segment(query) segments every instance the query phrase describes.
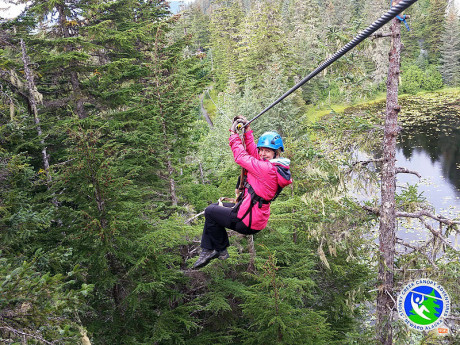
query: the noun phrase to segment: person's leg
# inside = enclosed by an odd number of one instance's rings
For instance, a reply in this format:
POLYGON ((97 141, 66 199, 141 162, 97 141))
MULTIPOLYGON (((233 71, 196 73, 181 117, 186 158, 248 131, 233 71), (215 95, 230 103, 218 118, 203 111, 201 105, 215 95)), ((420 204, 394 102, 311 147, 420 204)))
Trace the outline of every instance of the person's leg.
MULTIPOLYGON (((233 213, 233 217, 231 223, 226 227, 244 235, 252 235, 257 233, 260 231, 250 229, 241 221, 237 219, 236 214, 237 213, 233 213)), ((218 258, 221 260, 225 260, 229 258, 229 254, 226 248, 225 249, 219 252, 219 254, 218 258)))
POLYGON ((207 249, 221 251, 229 246, 229 241, 226 229, 231 227, 232 220, 234 221, 232 209, 233 204, 225 203, 223 207, 216 204, 210 204, 205 210, 205 223, 201 243, 201 247, 207 249))
POLYGON ((253 235, 259 233, 260 230, 253 230, 249 228, 241 221, 237 222, 234 229, 231 229, 236 231, 239 233, 246 235, 253 235))
POLYGON ((205 266, 213 259, 218 257, 222 259, 229 258, 226 249, 229 245, 228 235, 225 228, 231 226, 233 218, 232 209, 233 204, 224 204, 224 206, 220 206, 217 204, 212 204, 205 209, 205 222, 201 242, 202 252, 192 268, 200 268, 205 266))

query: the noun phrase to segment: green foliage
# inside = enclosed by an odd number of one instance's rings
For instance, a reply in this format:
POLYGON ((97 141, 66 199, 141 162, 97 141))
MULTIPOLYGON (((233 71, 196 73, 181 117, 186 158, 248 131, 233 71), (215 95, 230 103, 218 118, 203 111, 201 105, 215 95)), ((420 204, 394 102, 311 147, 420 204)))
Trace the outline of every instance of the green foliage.
POLYGON ((441 71, 444 81, 447 85, 454 86, 460 85, 460 20, 456 12, 458 11, 455 6, 450 5, 448 11, 445 24, 444 32, 441 38, 442 42, 441 51, 442 55, 441 56, 442 67, 441 71))
POLYGON ((441 74, 436 66, 430 65, 425 71, 425 75, 422 84, 422 88, 425 90, 430 91, 434 91, 439 89, 443 86, 443 82, 441 74))
MULTIPOLYGON (((311 285, 310 279, 303 279, 302 275, 311 263, 305 258, 296 263, 299 274, 298 278, 278 272, 280 270, 274 253, 268 252, 268 257, 261 269, 261 274, 254 276, 255 282, 246 294, 243 306, 243 314, 249 318, 248 330, 244 330, 242 335, 244 344, 274 344, 278 343, 287 344, 294 344, 301 338, 305 343, 316 344, 330 344, 335 335, 330 330, 322 313, 314 311, 307 307, 305 298, 309 295, 308 290, 311 285)), ((294 269, 288 266, 286 270, 294 269)))
POLYGON ((237 64, 238 55, 236 55, 238 38, 238 27, 241 21, 242 15, 241 9, 238 1, 217 1, 217 7, 213 12, 213 16, 211 17, 209 26, 211 42, 211 51, 215 72, 218 78, 219 86, 223 87, 231 77, 235 77, 238 71, 237 64))
POLYGON ((423 195, 423 192, 419 192, 417 185, 409 185, 404 186, 399 194, 396 194, 395 199, 399 209, 404 210, 411 212, 415 211, 421 207, 427 208, 426 205, 426 199, 423 195))
MULTIPOLYGON (((364 344, 371 327, 362 326, 375 279, 371 259, 372 237, 368 229, 375 218, 364 212, 355 201, 345 195, 350 180, 348 152, 359 145, 368 149, 378 137, 379 112, 365 109, 360 116, 342 116, 336 107, 320 122, 311 124, 305 112, 320 103, 347 102, 372 96, 384 79, 380 76, 386 65, 386 44, 374 42, 355 50, 251 125, 256 137, 266 130, 276 129, 283 135, 295 182, 272 204, 272 215, 267 229, 252 238, 232 234, 229 260, 216 260, 199 272, 189 269, 198 251, 198 242, 202 229, 202 218, 194 218, 192 225, 184 223, 221 196, 232 197, 240 169, 234 164, 228 144, 228 129, 234 115, 254 116, 354 36, 383 7, 369 2, 261 1, 198 1, 179 16, 169 16, 165 1, 94 1, 72 2, 32 1, 18 20, 1 23, 0 78, 0 237, 1 323, 30 335, 28 341, 76 344, 86 328, 93 344, 294 344, 364 344), (25 40, 38 92, 44 97, 38 105, 41 133, 39 137, 27 97, 19 40, 25 40), (205 98, 205 107, 212 108, 213 129, 200 119, 198 99, 205 86, 212 86, 211 94, 218 107, 205 98), (50 167, 45 167, 42 152, 46 146, 50 167)), ((437 68, 436 49, 430 44, 430 57, 423 55, 425 31, 416 31, 420 48, 409 41, 402 86, 408 92, 438 89, 442 84, 437 68)), ((458 268, 453 259, 442 266, 448 291, 455 291, 458 268)), ((397 203, 402 208, 415 207, 422 200, 411 186, 402 192, 397 203)), ((433 11, 440 5, 423 0, 420 9, 433 11)), ((14 332, 1 330, 2 341, 13 339, 14 332)), ((426 22, 418 17, 415 25, 426 22)))
POLYGON ((403 69, 401 85, 401 91, 407 93, 414 94, 423 90, 432 91, 439 89, 443 86, 442 76, 435 66, 430 65, 424 70, 420 69, 417 65, 409 65, 408 67, 403 69))
POLYGON ((423 82, 423 72, 417 65, 412 65, 403 71, 401 85, 401 91, 403 92, 410 93, 414 94, 421 91, 421 87, 423 82))
POLYGON ((67 273, 67 277, 61 274, 53 275, 47 273, 43 274, 37 271, 36 264, 38 257, 32 262, 23 261, 19 259, 9 259, 3 256, 0 259, 0 340, 6 343, 26 341, 31 344, 38 344, 47 341, 57 341, 62 344, 76 344, 81 337, 82 328, 75 316, 82 311, 84 299, 92 290, 92 286, 85 284, 77 287, 75 277, 81 273, 78 267, 67 273))

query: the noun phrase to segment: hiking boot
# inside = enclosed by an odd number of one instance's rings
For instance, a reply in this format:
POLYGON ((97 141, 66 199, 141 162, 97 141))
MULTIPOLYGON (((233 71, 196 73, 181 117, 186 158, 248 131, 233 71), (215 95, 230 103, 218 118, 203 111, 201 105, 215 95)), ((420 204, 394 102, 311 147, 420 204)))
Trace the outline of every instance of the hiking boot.
POLYGON ((218 259, 223 260, 225 260, 229 258, 229 254, 227 250, 228 249, 223 249, 225 250, 219 251, 219 254, 218 259))
POLYGON ((206 266, 211 260, 216 258, 219 256, 219 252, 215 250, 203 249, 198 259, 193 266, 193 269, 197 269, 206 266))

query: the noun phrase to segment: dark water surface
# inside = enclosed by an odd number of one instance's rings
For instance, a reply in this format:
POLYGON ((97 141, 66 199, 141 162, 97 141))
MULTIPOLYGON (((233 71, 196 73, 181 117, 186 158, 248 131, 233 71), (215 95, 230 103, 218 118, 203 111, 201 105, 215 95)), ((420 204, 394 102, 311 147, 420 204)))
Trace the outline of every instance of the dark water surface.
POLYGON ((418 171, 422 176, 422 180, 414 175, 398 174, 398 186, 408 183, 418 185, 418 189, 430 204, 434 206, 436 213, 452 218, 460 218, 460 99, 449 100, 441 98, 433 100, 420 98, 406 99, 401 100, 402 111, 400 116, 402 129, 398 142, 397 157, 397 165, 408 169, 418 171))
MULTIPOLYGON (((399 193, 410 185, 416 185, 418 192, 433 208, 432 213, 460 221, 460 91, 402 97, 399 101, 401 108, 398 121, 401 131, 398 138, 396 157, 396 166, 406 168, 419 173, 421 178, 411 174, 397 174, 397 192, 399 193)), ((402 219, 399 225, 397 236, 407 242, 418 241, 423 241, 432 235, 417 220, 409 221, 402 219)), ((350 109, 351 113, 368 112, 384 117, 385 103, 380 102, 367 108, 360 108, 350 109)), ((364 160, 373 158, 362 152, 356 152, 355 160, 364 160)), ((381 157, 381 149, 379 146, 373 153, 374 158, 381 157)), ((458 248, 453 235, 448 239, 458 248)), ((365 195, 354 195, 360 200, 366 199, 365 195)), ((432 225, 437 229, 438 225, 433 221, 432 225)), ((368 190, 369 195, 375 191, 368 190)))

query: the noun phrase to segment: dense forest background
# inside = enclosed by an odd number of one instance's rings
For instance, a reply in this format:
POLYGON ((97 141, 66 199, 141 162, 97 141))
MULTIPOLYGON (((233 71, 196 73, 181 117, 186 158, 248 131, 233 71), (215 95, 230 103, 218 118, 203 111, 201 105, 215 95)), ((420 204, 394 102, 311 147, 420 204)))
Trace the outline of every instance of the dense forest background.
MULTIPOLYGON (((200 271, 189 270, 198 252, 203 219, 193 217, 221 196, 232 196, 239 168, 233 163, 227 140, 232 117, 241 114, 251 118, 390 8, 388 1, 302 0, 198 0, 173 16, 165 0, 140 0, 31 0, 19 18, 0 21, 0 342, 7 344, 367 344, 374 344, 376 269, 376 247, 371 229, 376 219, 346 193, 347 146, 377 138, 368 118, 335 118, 319 123, 313 123, 331 103, 346 105, 379 97, 386 90, 389 38, 367 40, 253 124, 256 135, 273 128, 283 135, 295 182, 274 202, 269 226, 253 239, 232 234, 229 260, 212 263, 200 271), (211 116, 212 127, 202 118, 203 109, 211 116)), ((403 27, 403 51, 400 84, 402 94, 460 86, 460 23, 454 3, 443 0, 420 0, 407 11, 410 32, 403 27)), ((452 293, 453 313, 458 315, 458 260, 443 260, 432 275, 452 293)), ((433 339, 430 334, 413 333, 400 323, 394 338, 401 344, 459 342, 455 326, 449 338, 433 339)), ((415 254, 410 259, 418 269, 430 266, 415 254)))

